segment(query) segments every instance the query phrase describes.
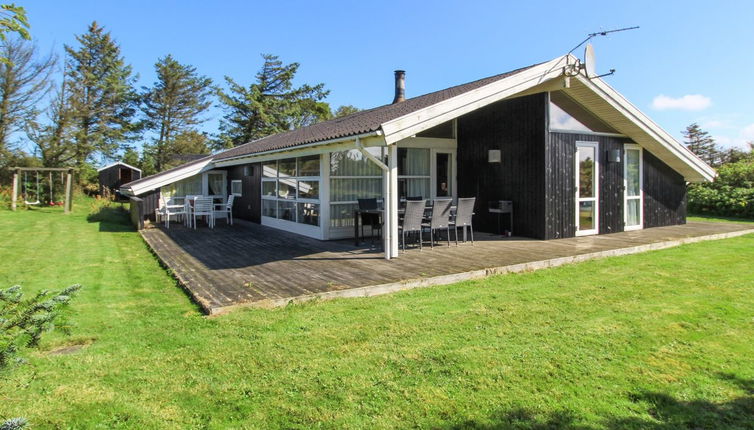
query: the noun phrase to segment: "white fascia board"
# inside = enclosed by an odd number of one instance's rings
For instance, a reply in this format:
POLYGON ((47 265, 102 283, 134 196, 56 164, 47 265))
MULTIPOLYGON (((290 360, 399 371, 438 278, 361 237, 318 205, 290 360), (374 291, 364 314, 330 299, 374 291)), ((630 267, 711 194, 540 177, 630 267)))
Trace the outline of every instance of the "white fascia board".
POLYGON ((137 171, 140 173, 143 172, 139 168, 132 166, 123 162, 116 162, 100 168, 96 170, 99 172, 117 165, 121 165, 137 171))
POLYGON ((155 189, 195 175, 207 170, 214 168, 211 158, 202 162, 195 163, 180 169, 161 174, 157 174, 150 178, 146 178, 143 182, 127 188, 121 188, 128 193, 136 196, 155 189))
POLYGON ((520 93, 543 83, 548 80, 562 76, 564 67, 577 61, 575 57, 569 55, 554 59, 511 76, 435 104, 382 124, 382 128, 386 142, 389 145, 414 135, 420 132, 490 104, 520 93))
POLYGON ((712 181, 717 175, 715 170, 684 146, 637 108, 621 94, 599 78, 588 78, 580 74, 576 78, 582 83, 605 100, 613 107, 634 123, 646 133, 662 145, 672 154, 694 170, 705 180, 712 181))

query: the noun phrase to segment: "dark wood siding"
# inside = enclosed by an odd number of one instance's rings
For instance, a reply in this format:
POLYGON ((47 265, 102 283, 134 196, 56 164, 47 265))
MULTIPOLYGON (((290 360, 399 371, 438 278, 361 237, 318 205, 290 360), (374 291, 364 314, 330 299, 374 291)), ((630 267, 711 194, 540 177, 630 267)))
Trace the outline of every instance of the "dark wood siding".
POLYGON ((117 191, 121 185, 141 178, 141 175, 139 171, 118 164, 98 172, 98 178, 100 186, 100 194, 104 194, 104 188, 107 187, 113 192, 117 191))
POLYGON ((575 154, 577 141, 598 142, 599 180, 599 235, 623 231, 624 227, 623 204, 624 180, 623 147, 630 139, 583 133, 550 133, 547 155, 547 201, 546 226, 548 239, 571 237, 575 236, 575 154), (608 162, 608 153, 615 150, 621 151, 621 162, 608 162))
POLYGON ((644 227, 653 227, 682 224, 686 224, 686 184, 683 177, 648 151, 644 149, 643 154, 644 220, 644 227))
POLYGON ((242 196, 235 198, 233 213, 235 218, 243 219, 258 223, 261 223, 261 165, 258 163, 244 165, 234 166, 227 168, 228 190, 230 193, 232 180, 242 180, 242 196), (249 167, 251 175, 244 176, 244 167, 249 167))
POLYGON ((458 149, 457 180, 460 197, 477 197, 474 221, 475 230, 489 232, 498 232, 498 221, 496 215, 488 213, 488 202, 496 200, 512 200, 514 209, 514 222, 513 231, 516 235, 537 238, 545 238, 544 219, 544 190, 545 186, 544 161, 546 134, 546 116, 547 94, 543 93, 499 102, 460 117, 457 126, 458 149), (501 150, 502 163, 488 163, 488 152, 491 148, 501 150))

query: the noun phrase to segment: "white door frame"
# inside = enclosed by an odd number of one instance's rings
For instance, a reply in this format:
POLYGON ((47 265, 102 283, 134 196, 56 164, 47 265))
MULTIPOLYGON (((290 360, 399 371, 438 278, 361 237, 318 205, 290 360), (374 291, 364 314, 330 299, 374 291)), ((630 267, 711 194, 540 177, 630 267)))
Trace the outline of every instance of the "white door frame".
POLYGON ((637 144, 624 144, 624 195, 623 203, 624 205, 624 231, 638 230, 643 229, 644 214, 644 210, 643 167, 643 149, 637 144), (629 150, 639 150, 639 196, 628 196, 628 161, 627 154, 629 150), (627 224, 628 218, 628 199, 639 199, 639 225, 630 226, 627 224))
POLYGON ((440 149, 432 148, 430 151, 430 195, 432 199, 437 198, 437 154, 441 153, 450 155, 449 159, 450 167, 450 183, 449 183, 451 194, 449 197, 455 200, 457 195, 456 184, 456 149, 440 149))
POLYGON ((593 235, 599 233, 599 217, 600 213, 599 208, 599 171, 600 167, 599 162, 599 143, 591 141, 576 141, 576 150, 574 158, 575 174, 575 218, 576 236, 593 235), (594 148, 594 167, 593 171, 594 181, 594 196, 589 198, 583 198, 579 197, 580 185, 579 147, 590 147, 594 148), (594 228, 589 230, 580 230, 580 201, 594 201, 594 228))

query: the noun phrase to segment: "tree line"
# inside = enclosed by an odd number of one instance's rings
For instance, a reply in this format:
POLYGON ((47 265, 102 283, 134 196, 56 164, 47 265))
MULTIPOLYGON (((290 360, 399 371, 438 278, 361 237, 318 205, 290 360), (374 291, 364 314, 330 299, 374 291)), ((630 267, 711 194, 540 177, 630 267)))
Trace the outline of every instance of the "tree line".
POLYGON ((74 45, 65 45, 62 62, 54 53, 41 53, 34 43, 20 34, 0 38, 0 85, 0 170, 12 166, 77 167, 83 180, 93 179, 95 168, 101 161, 118 159, 141 168, 146 176, 182 163, 189 156, 209 153, 239 145, 270 135, 357 112, 354 106, 342 106, 333 110, 325 100, 329 93, 324 83, 296 85, 292 83, 301 64, 295 62, 286 64, 277 55, 263 54, 261 67, 248 84, 225 75, 222 85, 203 75, 194 66, 182 63, 169 54, 158 59, 154 66, 156 78, 152 85, 137 87, 138 76, 122 54, 120 46, 103 26, 93 21, 84 33, 76 36, 74 45), (208 119, 208 112, 214 104, 223 110, 216 133, 203 132, 201 127, 208 119))

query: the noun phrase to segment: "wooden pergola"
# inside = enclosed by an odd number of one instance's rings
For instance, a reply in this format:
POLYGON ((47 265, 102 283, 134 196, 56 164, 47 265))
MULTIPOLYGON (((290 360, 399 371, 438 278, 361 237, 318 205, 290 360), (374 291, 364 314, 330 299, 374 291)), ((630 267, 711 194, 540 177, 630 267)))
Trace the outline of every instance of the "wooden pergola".
POLYGON ((13 167, 9 169, 13 171, 12 188, 12 197, 11 208, 14 212, 17 207, 17 201, 19 188, 18 183, 20 172, 33 172, 37 173, 44 172, 66 172, 65 194, 64 207, 64 213, 70 213, 72 210, 72 177, 75 170, 78 169, 68 167, 60 168, 28 167, 13 167))

